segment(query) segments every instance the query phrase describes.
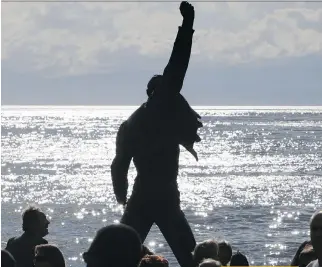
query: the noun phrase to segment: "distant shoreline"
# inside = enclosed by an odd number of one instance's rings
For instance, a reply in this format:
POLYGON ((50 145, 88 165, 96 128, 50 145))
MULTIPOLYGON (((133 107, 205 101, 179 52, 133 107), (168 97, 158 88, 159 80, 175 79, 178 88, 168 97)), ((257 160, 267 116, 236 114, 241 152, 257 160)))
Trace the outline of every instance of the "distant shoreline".
MULTIPOLYGON (((71 109, 69 108, 78 109, 127 109, 134 109, 140 106, 138 105, 104 105, 106 106, 98 105, 1 105, 1 108, 8 109, 25 109, 23 108, 30 109, 47 109, 51 108, 58 109, 71 109)), ((193 108, 198 109, 207 109, 230 110, 318 110, 322 110, 322 106, 315 105, 309 106, 223 106, 212 106, 192 105, 193 108)))

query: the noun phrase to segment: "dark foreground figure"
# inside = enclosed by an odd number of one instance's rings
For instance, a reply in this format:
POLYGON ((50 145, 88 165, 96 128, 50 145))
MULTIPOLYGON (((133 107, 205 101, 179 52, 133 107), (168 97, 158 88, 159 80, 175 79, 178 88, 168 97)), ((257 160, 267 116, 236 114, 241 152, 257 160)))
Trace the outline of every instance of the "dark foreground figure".
POLYGON ((1 267, 16 267, 16 262, 12 255, 11 254, 11 253, 6 250, 3 250, 2 248, 1 253, 1 267))
POLYGON ((21 236, 10 238, 7 243, 6 248, 14 258, 16 262, 17 267, 34 267, 34 250, 37 245, 45 244, 49 243, 44 238, 48 233, 48 228, 49 222, 45 214, 38 208, 31 206, 24 211, 22 216, 23 222, 22 227, 24 232, 21 236))
POLYGON ((111 225, 101 228, 96 234, 92 243, 87 251, 83 253, 83 258, 85 262, 87 267, 107 267, 105 266, 114 267, 137 267, 142 257, 142 243, 138 234, 135 230, 130 227, 126 225, 120 224, 114 224, 116 225, 111 225))
POLYGON ((192 267, 192 253, 196 244, 192 231, 180 207, 180 195, 177 184, 180 144, 184 147, 197 159, 197 155, 193 148, 194 143, 200 141, 197 131, 202 125, 200 117, 189 105, 180 93, 188 66, 190 58, 193 34, 194 10, 193 6, 186 2, 181 2, 180 11, 183 17, 182 25, 179 29, 170 59, 162 75, 156 75, 149 81, 147 90, 148 100, 125 121, 121 125, 117 134, 116 147, 116 156, 113 161, 111 168, 114 191, 118 202, 126 206, 121 222, 134 228, 139 234, 143 243, 146 238, 152 225, 156 223, 170 246, 181 267, 192 267), (131 197, 127 203, 127 196, 128 182, 127 177, 128 169, 132 158, 137 171, 137 175, 131 197))

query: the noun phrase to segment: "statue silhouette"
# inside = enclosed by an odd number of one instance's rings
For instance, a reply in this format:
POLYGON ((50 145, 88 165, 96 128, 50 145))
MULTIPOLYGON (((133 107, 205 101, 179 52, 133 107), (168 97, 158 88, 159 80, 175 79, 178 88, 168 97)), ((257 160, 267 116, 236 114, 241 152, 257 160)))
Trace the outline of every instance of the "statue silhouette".
POLYGON ((153 223, 156 223, 170 246, 181 267, 193 267, 192 253, 196 244, 192 231, 180 207, 180 195, 177 182, 180 149, 179 144, 184 147, 198 160, 197 154, 193 148, 194 143, 200 141, 197 131, 202 125, 199 114, 194 111, 180 93, 189 63, 191 52, 193 32, 194 10, 193 6, 187 2, 181 2, 180 11, 183 17, 183 22, 179 28, 170 59, 162 75, 156 75, 152 77, 147 86, 148 101, 143 104, 125 121, 121 125, 118 131, 116 141, 116 155, 111 166, 111 171, 114 190, 118 203, 125 205, 125 209, 121 222, 134 228, 139 234, 143 243, 146 238, 153 223), (127 196, 128 183, 127 176, 128 170, 132 157, 137 173, 132 194, 127 203, 127 196))

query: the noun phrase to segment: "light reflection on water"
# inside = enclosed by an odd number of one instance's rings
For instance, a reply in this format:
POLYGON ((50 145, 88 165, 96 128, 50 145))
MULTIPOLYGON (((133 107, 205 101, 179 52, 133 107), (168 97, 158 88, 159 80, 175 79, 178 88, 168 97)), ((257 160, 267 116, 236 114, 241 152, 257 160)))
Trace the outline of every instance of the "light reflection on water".
MULTIPOLYGON (((179 183, 183 208, 198 241, 213 237, 220 239, 225 238, 231 242, 235 250, 239 249, 247 255, 253 264, 288 264, 300 243, 308 238, 308 219, 315 209, 322 206, 321 176, 322 172, 322 110, 226 110, 205 109, 200 111, 205 126, 201 131, 202 142, 196 146, 200 161, 196 162, 190 154, 183 151, 180 161, 179 183)), ((81 255, 88 247, 97 229, 104 225, 119 221, 123 208, 116 204, 110 179, 109 166, 115 152, 115 135, 120 122, 131 113, 131 109, 90 108, 4 108, 2 112, 2 247, 10 236, 20 233, 21 223, 20 215, 25 203, 37 203, 42 205, 51 220, 49 241, 56 243, 62 248, 70 266, 80 266, 81 255)), ((172 264, 176 261, 158 228, 153 226, 146 242, 151 249, 166 256, 172 264)), ((131 191, 135 175, 135 171, 132 165, 129 174, 131 191)))

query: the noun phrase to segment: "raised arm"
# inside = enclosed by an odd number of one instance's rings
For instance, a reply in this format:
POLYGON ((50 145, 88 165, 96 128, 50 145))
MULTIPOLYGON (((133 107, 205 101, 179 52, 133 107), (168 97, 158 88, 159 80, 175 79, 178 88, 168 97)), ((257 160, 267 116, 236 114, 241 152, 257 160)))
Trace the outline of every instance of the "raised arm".
POLYGON ((172 52, 168 63, 166 67, 163 72, 162 85, 158 88, 156 93, 165 93, 170 95, 179 93, 183 85, 183 83, 189 63, 191 52, 192 43, 192 39, 194 31, 193 29, 194 17, 194 7, 187 2, 182 2, 180 6, 180 11, 183 17, 183 21, 181 26, 180 26, 174 43, 172 52))
POLYGON ((128 176, 128 171, 132 156, 129 142, 127 142, 128 137, 126 125, 126 122, 123 122, 120 127, 117 134, 116 141, 116 155, 111 165, 111 173, 114 192, 118 203, 123 205, 126 204, 127 197, 128 183, 127 174, 128 176))

